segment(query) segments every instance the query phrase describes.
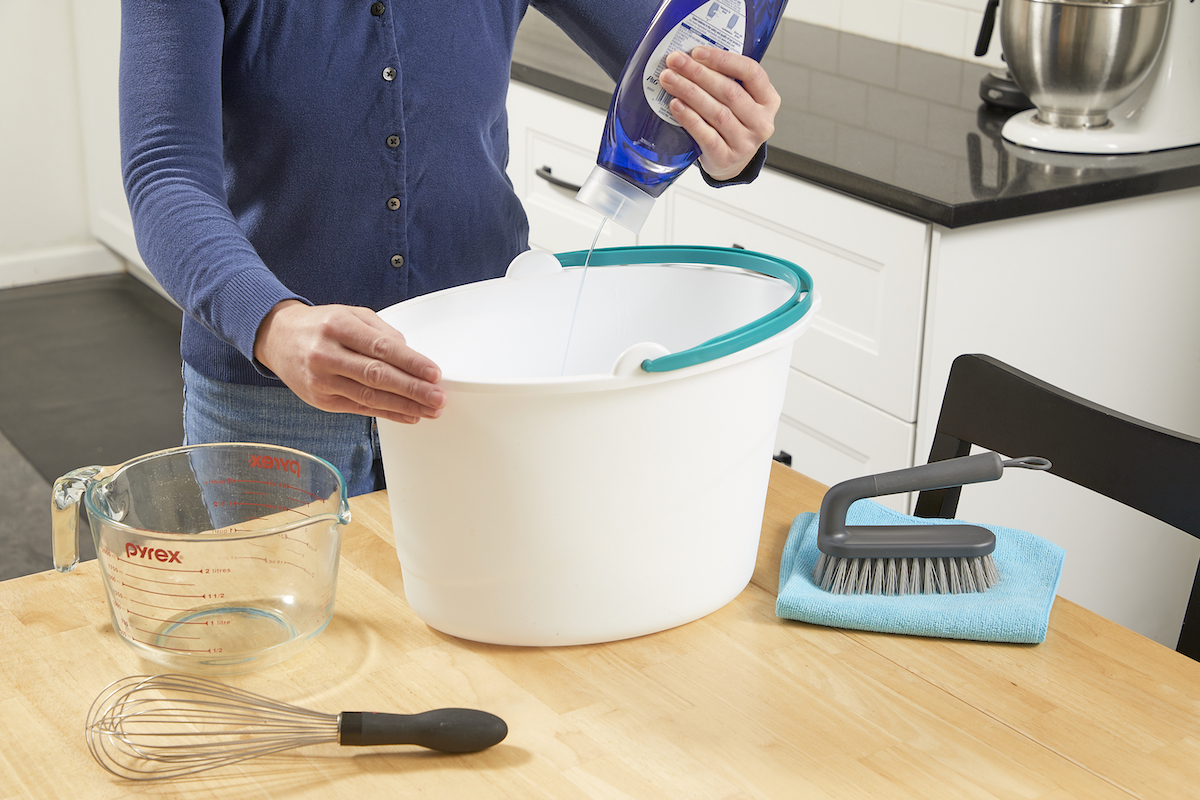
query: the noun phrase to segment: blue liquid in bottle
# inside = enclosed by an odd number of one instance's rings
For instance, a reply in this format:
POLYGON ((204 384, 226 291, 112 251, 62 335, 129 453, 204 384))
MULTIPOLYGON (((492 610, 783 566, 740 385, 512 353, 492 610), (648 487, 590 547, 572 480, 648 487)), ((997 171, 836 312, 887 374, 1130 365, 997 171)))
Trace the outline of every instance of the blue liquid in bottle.
POLYGON ((596 167, 581 189, 577 198, 635 233, 639 231, 654 202, 677 177, 700 155, 700 148, 669 112, 670 96, 657 83, 669 53, 705 46, 738 52, 761 61, 788 0, 668 0, 659 9, 627 63, 611 101, 596 167))

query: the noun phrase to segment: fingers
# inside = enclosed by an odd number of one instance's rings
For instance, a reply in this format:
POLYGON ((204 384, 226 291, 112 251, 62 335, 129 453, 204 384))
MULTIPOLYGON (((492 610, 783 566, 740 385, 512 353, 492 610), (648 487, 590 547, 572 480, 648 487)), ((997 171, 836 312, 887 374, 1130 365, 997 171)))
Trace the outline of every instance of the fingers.
POLYGON ((690 54, 693 60, 707 67, 712 72, 700 80, 707 90, 714 79, 712 73, 724 76, 738 82, 755 102, 765 106, 773 104, 777 106, 782 101, 773 86, 766 71, 758 61, 740 54, 715 48, 697 47, 690 54))
MULTIPOLYGON (((431 360, 407 346, 402 333, 393 328, 382 320, 378 315, 364 308, 354 308, 355 313, 370 327, 379 332, 380 336, 374 343, 374 357, 398 365, 407 373, 432 384, 440 381, 442 374, 440 368, 431 360), (397 340, 402 346, 396 350, 391 344, 397 340)), ((369 349, 362 352, 371 352, 369 349)))
POLYGON ((675 98, 671 105, 672 115, 697 142, 702 151, 701 162, 707 172, 718 180, 730 179, 739 174, 774 132, 774 120, 781 101, 765 70, 756 61, 740 54, 707 47, 697 47, 689 54, 678 52, 668 55, 667 67, 659 76, 662 85, 675 98))
POLYGON ((725 106, 734 111, 739 118, 751 115, 757 106, 774 114, 778 109, 781 99, 764 68, 756 61, 743 55, 709 47, 697 47, 688 54, 676 52, 669 55, 667 61, 666 80, 677 82, 672 94, 699 111, 725 106))
POLYGON ((375 313, 363 308, 351 308, 354 314, 363 325, 348 330, 346 340, 350 351, 349 358, 340 374, 351 381, 358 396, 348 395, 362 405, 380 410, 433 418, 439 416, 445 403, 445 394, 438 384, 441 379, 441 371, 433 361, 409 347, 401 333, 385 323, 375 313))
POLYGON ((324 410, 340 413, 351 413, 378 417, 408 424, 415 423, 422 419, 434 419, 441 415, 441 408, 431 406, 401 394, 384 392, 370 388, 355 380, 339 376, 325 375, 311 385, 311 399, 303 398, 308 402, 324 410))
POLYGON ((357 413, 406 423, 440 416, 447 399, 440 385, 441 371, 433 361, 408 347, 403 335, 386 324, 370 309, 344 306, 308 306, 291 300, 276 307, 261 324, 255 346, 255 357, 309 404, 330 412, 357 413))
POLYGON ((351 316, 336 318, 327 335, 342 348, 327 350, 322 372, 327 376, 325 386, 330 394, 344 398, 357 407, 356 413, 369 413, 376 416, 394 414, 404 417, 437 418, 445 404, 445 393, 438 384, 441 378, 440 369, 428 358, 408 347, 402 334, 384 323, 376 314, 367 308, 348 308, 351 316))

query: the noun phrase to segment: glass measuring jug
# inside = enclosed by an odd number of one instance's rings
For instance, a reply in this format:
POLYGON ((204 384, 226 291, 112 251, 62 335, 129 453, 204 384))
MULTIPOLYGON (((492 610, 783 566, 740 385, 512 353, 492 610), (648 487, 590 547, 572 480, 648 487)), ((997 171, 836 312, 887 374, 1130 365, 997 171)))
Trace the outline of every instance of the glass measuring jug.
POLYGON ((79 517, 86 511, 115 630, 141 657, 178 671, 214 674, 245 672, 282 661, 307 646, 325 627, 333 612, 342 526, 350 520, 345 480, 336 468, 324 460, 293 449, 248 443, 185 446, 151 453, 112 467, 90 466, 75 470, 55 481, 52 501, 54 562, 58 572, 70 572, 78 563, 79 517))

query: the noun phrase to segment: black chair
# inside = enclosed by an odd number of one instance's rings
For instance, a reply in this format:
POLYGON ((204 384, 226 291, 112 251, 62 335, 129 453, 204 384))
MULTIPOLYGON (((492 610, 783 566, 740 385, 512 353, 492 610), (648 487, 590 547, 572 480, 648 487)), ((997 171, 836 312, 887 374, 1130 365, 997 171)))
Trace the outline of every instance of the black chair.
MULTIPOLYGON (((1052 461, 1051 473, 1138 510, 1200 539, 1200 439, 1158 427, 1072 395, 985 355, 961 355, 953 361, 929 458, 929 462, 967 455, 973 444, 1012 457, 1028 455, 1042 456, 1052 461)), ((1176 650, 1200 661, 1200 572, 1198 568, 1176 650)), ((915 507, 916 516, 954 518, 962 487, 921 492, 915 507)))

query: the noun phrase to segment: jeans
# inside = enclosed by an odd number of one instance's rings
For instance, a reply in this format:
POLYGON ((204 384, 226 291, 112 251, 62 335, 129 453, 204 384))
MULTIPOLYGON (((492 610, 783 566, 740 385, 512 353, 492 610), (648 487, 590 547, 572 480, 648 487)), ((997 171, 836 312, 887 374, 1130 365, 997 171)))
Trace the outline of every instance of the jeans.
POLYGON ((326 459, 342 473, 351 497, 385 488, 378 433, 374 418, 351 414, 326 412, 310 406, 284 386, 269 387, 223 383, 206 378, 184 363, 184 445, 220 442, 251 442, 290 447, 326 459))

